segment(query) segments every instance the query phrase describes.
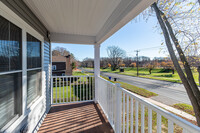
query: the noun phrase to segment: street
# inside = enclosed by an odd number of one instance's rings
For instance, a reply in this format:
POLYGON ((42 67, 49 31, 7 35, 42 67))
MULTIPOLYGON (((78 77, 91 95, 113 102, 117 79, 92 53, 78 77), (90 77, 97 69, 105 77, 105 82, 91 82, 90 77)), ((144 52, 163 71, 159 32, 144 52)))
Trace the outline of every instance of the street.
MULTIPOLYGON (((158 96, 152 97, 150 98, 157 101, 168 105, 172 105, 178 103, 184 103, 192 105, 188 97, 184 87, 182 84, 165 81, 150 79, 138 77, 129 76, 118 74, 113 73, 101 72, 101 75, 104 76, 108 77, 117 78, 117 80, 123 82, 139 87, 150 91, 158 94, 158 96)), ((93 72, 93 70, 83 69, 82 70, 89 72, 93 72)))
POLYGON ((151 79, 136 77, 123 75, 111 73, 101 72, 101 75, 104 76, 109 76, 113 78, 117 78, 118 81, 124 82, 138 87, 143 88, 150 91, 158 94, 158 96, 152 97, 150 98, 155 100, 168 105, 172 105, 178 103, 184 103, 192 105, 188 97, 184 87, 182 84, 169 82, 167 81, 163 81, 151 79))

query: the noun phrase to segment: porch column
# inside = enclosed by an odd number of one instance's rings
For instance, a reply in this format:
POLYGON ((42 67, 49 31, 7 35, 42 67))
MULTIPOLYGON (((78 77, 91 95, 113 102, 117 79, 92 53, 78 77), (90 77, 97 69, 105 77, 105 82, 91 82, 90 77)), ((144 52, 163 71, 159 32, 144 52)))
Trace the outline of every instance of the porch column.
POLYGON ((95 103, 97 103, 98 95, 98 76, 100 76, 100 44, 95 44, 94 47, 94 70, 95 84, 95 103))

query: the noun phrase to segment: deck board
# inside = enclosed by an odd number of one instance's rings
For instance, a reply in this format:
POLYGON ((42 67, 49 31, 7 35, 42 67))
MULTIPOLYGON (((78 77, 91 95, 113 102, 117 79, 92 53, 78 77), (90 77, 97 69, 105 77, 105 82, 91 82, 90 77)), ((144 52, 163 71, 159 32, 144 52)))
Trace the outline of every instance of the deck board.
POLYGON ((76 133, 82 132, 80 133, 113 133, 113 130, 98 104, 96 104, 93 102, 85 102, 83 103, 79 103, 60 105, 56 105, 52 106, 49 112, 43 122, 38 132, 39 133, 47 133, 45 132, 51 133, 49 132, 55 133, 62 132, 67 133, 71 132, 76 133))

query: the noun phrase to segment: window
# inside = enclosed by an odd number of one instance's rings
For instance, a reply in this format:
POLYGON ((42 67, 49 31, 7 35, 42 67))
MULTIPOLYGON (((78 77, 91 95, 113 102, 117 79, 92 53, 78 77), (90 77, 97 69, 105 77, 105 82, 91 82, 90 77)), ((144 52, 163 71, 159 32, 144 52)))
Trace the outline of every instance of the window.
POLYGON ((18 118, 22 113, 22 61, 22 30, 18 27, 7 20, 1 16, 0 17, 0 129, 5 126, 8 122, 14 122, 14 120, 18 118))
POLYGON ((27 34, 27 69, 28 67, 27 72, 27 105, 29 105, 31 103, 40 96, 41 96, 41 62, 41 42, 37 39, 28 33, 27 34))
POLYGON ((27 67, 28 69, 41 67, 41 42, 37 39, 31 35, 27 33, 27 67))
POLYGON ((52 68, 52 70, 56 70, 56 65, 53 65, 52 68))

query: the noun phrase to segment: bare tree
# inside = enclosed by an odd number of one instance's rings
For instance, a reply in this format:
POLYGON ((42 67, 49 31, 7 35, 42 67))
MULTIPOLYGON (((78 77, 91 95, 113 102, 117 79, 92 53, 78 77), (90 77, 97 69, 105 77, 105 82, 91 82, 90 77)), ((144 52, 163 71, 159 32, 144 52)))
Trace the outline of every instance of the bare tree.
POLYGON ((108 46, 107 48, 107 52, 109 59, 110 57, 110 62, 112 71, 116 70, 119 65, 119 64, 122 59, 122 58, 126 56, 126 52, 122 49, 117 46, 108 46))
POLYGON ((197 121, 198 126, 200 126, 200 92, 194 80, 194 78, 188 62, 182 49, 179 43, 179 41, 177 37, 174 33, 174 31, 171 24, 166 16, 166 13, 163 13, 159 8, 157 4, 158 3, 155 3, 151 5, 154 10, 157 18, 161 28, 162 29, 165 40, 165 42, 171 58, 176 69, 180 77, 188 95, 194 109, 195 114, 197 121), (176 50, 181 61, 182 61, 185 70, 185 74, 180 66, 180 65, 176 56, 176 54, 173 47, 175 47, 176 50))
POLYGON ((54 48, 52 52, 52 56, 66 56, 70 54, 70 52, 65 48, 61 47, 57 47, 55 48, 54 48))
POLYGON ((94 59, 86 57, 86 59, 85 57, 81 63, 81 67, 85 67, 94 68, 94 59))
POLYGON ((131 57, 126 57, 123 59, 123 63, 124 63, 126 67, 129 67, 133 61, 133 58, 131 57))
POLYGON ((109 67, 110 59, 107 57, 102 57, 100 60, 100 67, 104 69, 105 68, 109 67))

